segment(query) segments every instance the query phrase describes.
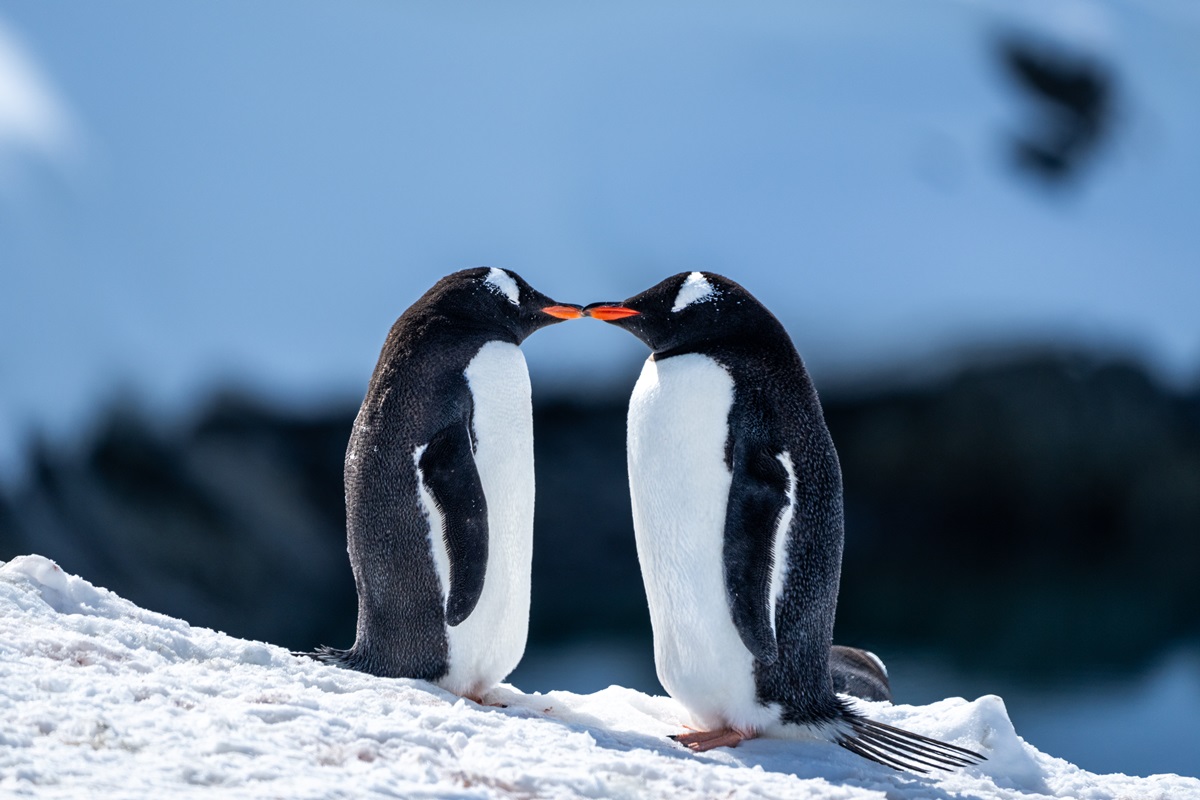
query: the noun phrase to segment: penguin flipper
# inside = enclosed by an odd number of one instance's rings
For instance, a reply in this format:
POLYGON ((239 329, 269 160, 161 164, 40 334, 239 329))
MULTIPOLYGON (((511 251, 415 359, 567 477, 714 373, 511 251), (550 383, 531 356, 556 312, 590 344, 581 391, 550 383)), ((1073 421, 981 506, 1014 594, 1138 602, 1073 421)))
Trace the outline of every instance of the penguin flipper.
POLYGON ((733 621, 743 643, 758 661, 770 665, 778 658, 778 648, 771 612, 772 579, 775 555, 775 540, 781 513, 788 504, 788 474, 782 463, 765 448, 756 448, 751 452, 745 447, 741 458, 735 449, 723 541, 726 590, 733 621))
POLYGON ((418 463, 424 483, 442 513, 444 523, 443 536, 449 561, 450 577, 445 613, 448 626, 458 625, 472 613, 480 597, 483 588, 488 556, 488 529, 487 506, 480 477, 475 463, 467 424, 448 426, 433 437, 420 457, 418 463))

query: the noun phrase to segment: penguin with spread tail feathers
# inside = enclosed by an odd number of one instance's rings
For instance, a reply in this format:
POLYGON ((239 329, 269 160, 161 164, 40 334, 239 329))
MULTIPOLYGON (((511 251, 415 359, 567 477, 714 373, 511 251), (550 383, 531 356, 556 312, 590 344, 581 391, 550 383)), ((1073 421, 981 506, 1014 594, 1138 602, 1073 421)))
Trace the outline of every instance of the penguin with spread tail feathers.
POLYGON ((529 615, 534 491, 531 390, 527 366, 518 345, 537 329, 582 315, 578 306, 552 301, 510 270, 481 268, 459 271, 440 280, 398 318, 387 337, 354 425, 344 461, 348 551, 358 594, 356 642, 347 651, 322 646, 315 655, 319 659, 376 675, 424 679, 476 702, 516 666, 525 648, 529 615))
POLYGON ((687 708, 700 729, 671 737, 698 752, 760 735, 815 736, 884 765, 920 772, 971 765, 984 759, 979 753, 866 719, 835 687, 865 696, 890 696, 882 663, 862 651, 831 648, 843 544, 842 483, 837 456, 812 382, 784 327, 760 302, 733 280, 711 273, 680 273, 623 302, 592 303, 583 314, 626 329, 652 349, 634 389, 628 410, 627 455, 636 542, 652 623, 657 674, 664 688, 687 708))

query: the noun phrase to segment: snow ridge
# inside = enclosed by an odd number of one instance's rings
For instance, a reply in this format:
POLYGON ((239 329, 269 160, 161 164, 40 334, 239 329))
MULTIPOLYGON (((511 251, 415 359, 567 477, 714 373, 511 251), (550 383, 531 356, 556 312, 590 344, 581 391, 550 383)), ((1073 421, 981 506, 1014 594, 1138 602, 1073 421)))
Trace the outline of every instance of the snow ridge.
POLYGON ((615 686, 587 696, 561 692, 525 694, 510 686, 497 687, 486 699, 505 708, 480 707, 422 681, 380 678, 295 657, 280 647, 235 638, 145 610, 32 554, 0 565, 0 795, 55 798, 212 797, 437 797, 669 798, 708 796, 830 800, 927 797, 1024 798, 1200 797, 1200 781, 1170 774, 1144 778, 1095 775, 1037 751, 1017 737, 1000 698, 950 699, 920 707, 859 702, 858 709, 877 720, 980 751, 990 759, 977 767, 922 778, 879 766, 824 741, 754 739, 736 748, 695 755, 666 739, 690 721, 677 702, 615 686))

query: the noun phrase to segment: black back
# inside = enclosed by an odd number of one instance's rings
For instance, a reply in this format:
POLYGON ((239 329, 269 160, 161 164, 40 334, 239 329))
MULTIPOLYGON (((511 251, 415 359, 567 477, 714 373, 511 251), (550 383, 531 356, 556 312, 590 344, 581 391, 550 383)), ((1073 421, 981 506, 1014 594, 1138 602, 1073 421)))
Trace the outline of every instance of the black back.
MULTIPOLYGON (((414 454, 417 446, 428 445, 421 467, 428 483, 436 473, 425 462, 468 457, 474 440, 472 397, 463 371, 481 347, 494 340, 518 344, 537 329, 561 320, 540 310, 557 304, 508 270, 519 291, 517 304, 487 282, 488 267, 460 271, 443 278, 398 318, 388 334, 346 448, 345 477, 348 549, 359 598, 358 632, 353 647, 345 652, 325 648, 325 656, 346 666, 379 675, 435 680, 447 673, 447 609, 443 607, 438 577, 428 546, 429 528, 419 500, 414 454)), ((486 504, 471 462, 466 471, 475 477, 475 497, 461 501, 471 507, 464 512, 476 532, 482 524, 482 555, 475 535, 467 558, 453 559, 452 531, 446 531, 451 558, 451 603, 458 584, 475 586, 475 600, 486 570, 486 504)), ((473 599, 460 610, 450 609, 452 625, 469 613, 473 599)))

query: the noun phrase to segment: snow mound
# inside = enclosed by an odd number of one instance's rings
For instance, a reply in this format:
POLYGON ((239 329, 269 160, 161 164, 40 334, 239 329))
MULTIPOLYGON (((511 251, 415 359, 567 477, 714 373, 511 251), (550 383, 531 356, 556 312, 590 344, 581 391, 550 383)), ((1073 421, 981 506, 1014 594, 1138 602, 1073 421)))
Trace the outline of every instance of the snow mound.
POLYGON ((737 798, 1042 798, 1200 798, 1200 781, 1172 774, 1145 778, 1095 775, 1035 750, 1017 735, 1000 698, 950 699, 920 707, 863 702, 863 710, 878 720, 981 751, 990 759, 979 767, 927 777, 891 771, 824 742, 758 739, 733 749, 695 755, 665 738, 688 722, 686 713, 675 701, 614 686, 587 696, 563 692, 526 694, 505 684, 486 698, 504 707, 480 707, 421 681, 377 678, 294 657, 281 647, 234 638, 145 610, 60 568, 45 557, 30 555, 0 565, 0 795, 27 797, 355 797, 570 798, 724 797, 737 798))

